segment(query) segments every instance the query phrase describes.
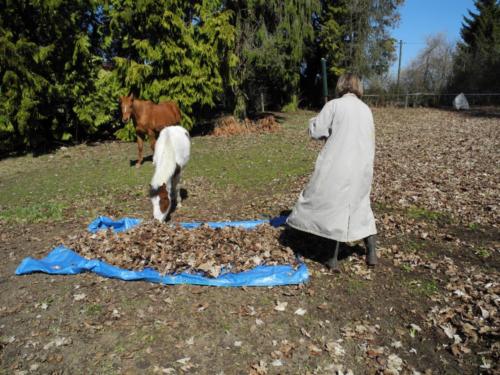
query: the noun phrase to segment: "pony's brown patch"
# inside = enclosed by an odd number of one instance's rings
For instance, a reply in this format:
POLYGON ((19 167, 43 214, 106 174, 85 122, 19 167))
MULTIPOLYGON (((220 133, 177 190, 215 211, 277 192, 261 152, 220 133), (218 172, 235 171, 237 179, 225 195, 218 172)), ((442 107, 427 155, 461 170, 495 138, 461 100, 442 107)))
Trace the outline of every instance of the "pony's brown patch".
POLYGON ((169 195, 166 186, 166 184, 164 184, 160 186, 158 196, 159 194, 160 200, 160 211, 163 213, 167 212, 168 208, 169 210, 170 202, 169 195))
POLYGON ((155 188, 151 187, 149 193, 150 198, 152 198, 156 196, 159 196, 160 202, 159 201, 160 207, 160 212, 165 213, 168 209, 170 205, 170 200, 168 192, 165 183, 160 186, 161 187, 155 188))

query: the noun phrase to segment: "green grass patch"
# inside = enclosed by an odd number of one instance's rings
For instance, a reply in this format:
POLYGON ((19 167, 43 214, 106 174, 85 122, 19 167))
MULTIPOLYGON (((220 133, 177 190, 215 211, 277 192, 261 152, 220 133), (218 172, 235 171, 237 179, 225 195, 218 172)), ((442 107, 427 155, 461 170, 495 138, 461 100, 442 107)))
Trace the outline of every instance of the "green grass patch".
POLYGON ((401 269, 406 272, 410 272, 414 269, 409 264, 405 263, 401 265, 401 269))
POLYGON ((349 295, 353 295, 358 293, 365 289, 367 284, 363 281, 358 279, 349 279, 347 283, 347 292, 349 295))
POLYGON ((487 249, 483 247, 478 247, 480 248, 474 249, 474 253, 481 258, 486 259, 490 257, 491 257, 491 252, 487 249))
POLYGON ((403 251, 411 253, 418 253, 422 252, 422 251, 426 245, 423 241, 412 240, 410 239, 403 244, 402 249, 403 251))
POLYGON ((474 231, 478 230, 479 228, 479 224, 477 223, 471 222, 473 223, 469 223, 468 228, 469 230, 474 231))
POLYGON ((378 202, 373 202, 373 206, 374 210, 380 213, 390 212, 394 209, 392 207, 387 204, 378 202))
POLYGON ((429 297, 439 292, 439 288, 435 280, 413 280, 409 282, 408 286, 410 290, 411 291, 417 294, 429 297))
POLYGON ((48 202, 44 203, 28 203, 24 206, 8 206, 0 211, 0 220, 4 220, 8 222, 26 222, 57 221, 62 219, 64 210, 67 206, 61 202, 48 202))
POLYGON ((224 188, 233 187, 245 190, 264 191, 273 185, 273 189, 286 189, 289 182, 294 178, 309 172, 312 168, 316 155, 307 148, 307 138, 305 132, 302 142, 298 142, 296 138, 296 131, 290 124, 284 124, 282 132, 273 134, 243 135, 227 138, 198 138, 193 140, 192 155, 189 166, 186 171, 186 177, 203 177, 217 188, 224 188), (293 128, 287 130, 287 125, 293 128))
POLYGON ((450 218, 449 214, 435 211, 427 210, 428 209, 413 206, 407 209, 407 214, 409 217, 414 219, 428 221, 432 221, 451 222, 451 218, 450 218))
MULTIPOLYGON (((76 216, 90 218, 103 213, 107 207, 124 215, 137 215, 137 209, 147 198, 147 188, 153 173, 153 166, 149 160, 139 169, 131 165, 130 161, 137 158, 136 143, 101 143, 95 146, 76 146, 38 157, 28 156, 0 160, 0 220, 12 222, 24 222, 57 221, 76 216)), ((183 175, 183 181, 193 180, 206 182, 208 195, 211 187, 217 194, 228 189, 238 190, 238 194, 257 193, 268 191, 279 192, 289 189, 289 183, 299 176, 309 173, 313 168, 317 152, 311 148, 307 131, 307 121, 311 113, 300 111, 279 120, 283 130, 273 134, 254 134, 229 137, 193 137, 192 142, 192 152, 190 161, 183 175)), ((149 147, 145 145, 145 156, 149 159, 151 154, 149 147)))
POLYGON ((102 305, 100 304, 92 304, 85 306, 84 310, 85 314, 92 317, 96 317, 102 314, 104 309, 102 305))

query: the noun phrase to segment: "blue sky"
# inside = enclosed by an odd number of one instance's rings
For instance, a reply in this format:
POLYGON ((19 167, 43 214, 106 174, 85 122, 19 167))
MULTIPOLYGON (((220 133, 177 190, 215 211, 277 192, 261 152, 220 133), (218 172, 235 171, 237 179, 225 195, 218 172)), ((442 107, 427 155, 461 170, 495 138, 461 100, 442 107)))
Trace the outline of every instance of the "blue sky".
MULTIPOLYGON (((400 9, 400 13, 401 19, 398 27, 392 31, 392 36, 399 41, 403 39, 402 69, 413 59, 424 46, 426 37, 432 35, 439 33, 444 33, 448 40, 455 42, 460 39, 460 31, 464 15, 468 14, 467 9, 476 12, 473 0, 405 0, 404 5, 400 9)), ((397 71, 397 60, 390 71, 397 71)))

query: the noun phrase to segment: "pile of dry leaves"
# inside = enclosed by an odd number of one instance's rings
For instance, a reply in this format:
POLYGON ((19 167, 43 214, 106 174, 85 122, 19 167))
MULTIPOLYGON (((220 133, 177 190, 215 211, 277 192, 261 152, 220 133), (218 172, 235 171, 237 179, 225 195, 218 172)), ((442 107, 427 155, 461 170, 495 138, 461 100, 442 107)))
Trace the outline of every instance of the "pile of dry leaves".
POLYGON ((270 115, 260 119, 255 122, 252 121, 247 118, 243 121, 239 121, 232 116, 223 117, 216 121, 216 125, 211 135, 218 136, 230 136, 240 134, 256 133, 273 132, 277 132, 281 130, 281 125, 275 120, 274 116, 270 115))
POLYGON ((153 221, 148 221, 126 232, 116 233, 109 230, 93 234, 85 232, 61 240, 65 246, 90 259, 100 259, 113 265, 128 269, 154 268, 163 274, 172 274, 184 272, 201 272, 210 277, 217 277, 222 272, 241 272, 262 264, 270 265, 285 264, 297 265, 296 257, 291 249, 280 244, 279 239, 280 230, 267 225, 261 225, 253 230, 230 227, 214 229, 204 225, 196 229, 185 229, 178 226, 174 227, 153 221))

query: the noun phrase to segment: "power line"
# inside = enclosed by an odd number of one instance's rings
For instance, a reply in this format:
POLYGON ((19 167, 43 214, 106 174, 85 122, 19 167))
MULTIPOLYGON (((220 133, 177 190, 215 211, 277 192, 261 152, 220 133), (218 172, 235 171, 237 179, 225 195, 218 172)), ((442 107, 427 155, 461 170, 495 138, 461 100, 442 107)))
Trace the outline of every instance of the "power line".
POLYGON ((414 45, 419 44, 424 44, 425 46, 426 42, 403 42, 403 44, 410 44, 414 45))

